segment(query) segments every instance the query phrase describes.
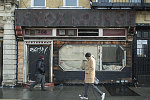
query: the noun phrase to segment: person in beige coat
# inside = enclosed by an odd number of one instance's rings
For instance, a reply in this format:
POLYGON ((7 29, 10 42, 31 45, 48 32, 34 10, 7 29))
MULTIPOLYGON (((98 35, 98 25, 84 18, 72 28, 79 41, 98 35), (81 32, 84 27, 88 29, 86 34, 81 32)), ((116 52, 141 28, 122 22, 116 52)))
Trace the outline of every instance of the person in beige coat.
POLYGON ((104 93, 98 89, 98 87, 94 85, 95 73, 95 63, 96 65, 95 60, 93 55, 91 55, 91 52, 90 54, 89 52, 85 54, 85 56, 87 60, 87 65, 85 69, 85 81, 84 79, 85 83, 85 86, 84 84, 85 90, 85 92, 83 97, 79 97, 82 99, 88 99, 88 87, 91 86, 101 95, 101 100, 104 100, 105 96, 105 93, 104 93))

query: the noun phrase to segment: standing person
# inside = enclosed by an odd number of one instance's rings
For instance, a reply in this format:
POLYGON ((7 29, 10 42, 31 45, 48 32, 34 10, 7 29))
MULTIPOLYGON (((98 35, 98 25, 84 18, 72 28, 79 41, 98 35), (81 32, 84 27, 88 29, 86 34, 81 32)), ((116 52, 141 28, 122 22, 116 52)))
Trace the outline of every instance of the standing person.
POLYGON ((83 97, 80 97, 80 99, 86 99, 87 100, 88 98, 88 87, 91 86, 101 95, 101 100, 104 100, 105 96, 105 93, 104 93, 98 89, 98 87, 94 85, 95 71, 95 60, 93 55, 90 55, 92 54, 88 52, 88 53, 85 54, 85 56, 88 62, 87 61, 87 65, 85 69, 85 82, 84 86, 85 88, 85 92, 83 97))
POLYGON ((35 69, 36 73, 35 71, 36 81, 30 85, 30 91, 32 91, 33 87, 39 83, 41 83, 41 90, 44 91, 45 91, 45 74, 44 76, 45 72, 44 61, 44 57, 45 56, 41 55, 40 56, 36 63, 36 71, 35 69))

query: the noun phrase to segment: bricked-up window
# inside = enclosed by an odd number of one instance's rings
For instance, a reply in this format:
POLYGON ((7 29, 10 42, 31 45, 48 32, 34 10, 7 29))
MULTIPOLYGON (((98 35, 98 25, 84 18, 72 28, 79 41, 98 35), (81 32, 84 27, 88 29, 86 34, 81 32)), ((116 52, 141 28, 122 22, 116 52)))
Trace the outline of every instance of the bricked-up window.
POLYGON ((97 29, 78 29, 78 36, 99 36, 99 30, 97 29))
POLYGON ((125 36, 125 29, 103 29, 103 36, 125 36))
POLYGON ((25 29, 25 36, 29 36, 42 35, 47 35, 52 36, 52 29, 25 29))
POLYGON ((46 7, 46 0, 32 0, 31 2, 31 6, 34 7, 46 7))
POLYGON ((57 36, 77 36, 77 29, 57 29, 57 36))

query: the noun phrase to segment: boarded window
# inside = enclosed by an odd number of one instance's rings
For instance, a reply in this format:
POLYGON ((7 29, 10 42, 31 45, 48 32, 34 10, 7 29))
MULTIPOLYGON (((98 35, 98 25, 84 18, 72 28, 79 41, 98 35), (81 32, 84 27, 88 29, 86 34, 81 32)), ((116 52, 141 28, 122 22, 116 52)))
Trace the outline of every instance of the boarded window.
POLYGON ((85 55, 87 52, 91 52, 95 57, 96 61, 97 59, 97 45, 64 45, 59 51, 59 63, 60 67, 64 70, 77 71, 84 70, 87 62, 85 56, 85 55))
POLYGON ((121 47, 123 46, 117 45, 102 45, 102 62, 103 68, 101 69, 106 70, 112 71, 115 70, 113 71, 117 70, 121 70, 125 65, 125 50, 121 47))
POLYGON ((104 29, 103 32, 103 36, 125 36, 125 29, 104 29))
POLYGON ((26 29, 25 31, 25 35, 31 35, 29 36, 40 35, 47 35, 52 36, 52 29, 26 29))
POLYGON ((64 45, 59 51, 59 64, 62 69, 66 71, 80 71, 85 69, 87 62, 86 57, 85 59, 85 55, 88 51, 89 52, 93 55, 94 55, 96 62, 96 70, 98 71, 102 70, 107 71, 119 71, 125 67, 126 65, 126 53, 122 46, 118 45, 64 45))
POLYGON ((57 29, 57 36, 77 36, 77 29, 57 29))

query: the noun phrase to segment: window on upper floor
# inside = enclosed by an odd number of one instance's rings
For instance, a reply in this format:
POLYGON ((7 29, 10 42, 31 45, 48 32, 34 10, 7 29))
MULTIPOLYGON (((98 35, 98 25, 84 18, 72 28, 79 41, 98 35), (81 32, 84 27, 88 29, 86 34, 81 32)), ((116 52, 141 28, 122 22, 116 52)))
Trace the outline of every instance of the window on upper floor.
POLYGON ((140 0, 130 0, 130 3, 140 3, 142 1, 140 0))
POLYGON ((78 0, 64 0, 64 4, 62 5, 67 6, 78 6, 78 0))
POLYGON ((109 2, 125 2, 136 3, 140 3, 142 1, 140 0, 128 0, 130 1, 126 0, 96 0, 96 2, 106 3, 109 2))
POLYGON ((31 6, 34 7, 46 7, 46 0, 31 0, 31 6))
POLYGON ((111 2, 111 0, 96 0, 96 2, 104 2, 102 3, 107 2, 111 2))

